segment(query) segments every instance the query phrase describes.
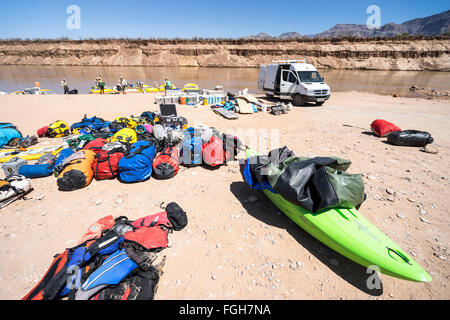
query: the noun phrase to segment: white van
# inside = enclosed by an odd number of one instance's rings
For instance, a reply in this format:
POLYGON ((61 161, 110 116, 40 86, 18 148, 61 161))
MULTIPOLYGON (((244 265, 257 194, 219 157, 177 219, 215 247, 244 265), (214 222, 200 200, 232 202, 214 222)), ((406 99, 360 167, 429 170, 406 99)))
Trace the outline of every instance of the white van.
POLYGON ((258 83, 258 88, 264 91, 269 98, 275 97, 282 99, 292 99, 295 105, 302 105, 307 102, 312 102, 321 105, 330 98, 330 87, 324 81, 315 67, 311 64, 307 64, 305 60, 288 60, 284 61, 274 61, 269 66, 262 65, 260 68, 258 83))

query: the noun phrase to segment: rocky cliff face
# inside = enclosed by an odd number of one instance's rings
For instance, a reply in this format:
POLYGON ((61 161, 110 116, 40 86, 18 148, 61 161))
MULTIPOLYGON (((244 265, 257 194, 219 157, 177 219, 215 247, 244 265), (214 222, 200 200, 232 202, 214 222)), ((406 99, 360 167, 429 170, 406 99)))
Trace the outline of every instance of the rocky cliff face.
POLYGON ((145 41, 109 40, 87 41, 0 41, 0 64, 7 65, 87 65, 134 66, 185 66, 218 67, 257 67, 262 64, 271 63, 273 59, 305 59, 319 68, 385 70, 429 70, 450 71, 450 37, 435 37, 433 38, 398 39, 389 38, 320 40, 316 39, 279 40, 269 39, 262 40, 250 39, 228 40, 159 40, 145 41))

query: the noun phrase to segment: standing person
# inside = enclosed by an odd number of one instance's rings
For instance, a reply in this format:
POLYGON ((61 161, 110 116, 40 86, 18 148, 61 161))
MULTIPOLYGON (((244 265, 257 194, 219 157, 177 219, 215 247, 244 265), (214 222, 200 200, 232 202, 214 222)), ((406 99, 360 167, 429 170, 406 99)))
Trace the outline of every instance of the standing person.
POLYGON ((143 92, 141 93, 145 93, 144 87, 144 83, 141 81, 139 81, 136 83, 138 91, 143 92))
POLYGON ((62 79, 61 84, 61 85, 64 90, 64 94, 69 94, 69 89, 68 84, 66 80, 67 79, 62 79))
POLYGON ((127 94, 125 92, 125 89, 128 85, 127 81, 122 77, 124 76, 120 76, 119 83, 120 86, 123 93, 123 94, 127 94))
POLYGON ((105 84, 100 76, 97 79, 97 83, 99 88, 101 92, 101 94, 104 94, 105 84))
POLYGON ((172 86, 171 81, 166 78, 164 81, 165 81, 165 89, 167 90, 171 90, 172 88, 172 86))

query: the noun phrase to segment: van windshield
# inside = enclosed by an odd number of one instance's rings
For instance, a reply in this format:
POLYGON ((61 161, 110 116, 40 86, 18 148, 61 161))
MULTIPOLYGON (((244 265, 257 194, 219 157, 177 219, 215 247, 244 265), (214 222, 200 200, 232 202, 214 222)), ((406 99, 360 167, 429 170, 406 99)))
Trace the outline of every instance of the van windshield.
POLYGON ((315 82, 323 82, 323 80, 319 73, 316 71, 300 71, 298 73, 300 80, 302 83, 315 82))

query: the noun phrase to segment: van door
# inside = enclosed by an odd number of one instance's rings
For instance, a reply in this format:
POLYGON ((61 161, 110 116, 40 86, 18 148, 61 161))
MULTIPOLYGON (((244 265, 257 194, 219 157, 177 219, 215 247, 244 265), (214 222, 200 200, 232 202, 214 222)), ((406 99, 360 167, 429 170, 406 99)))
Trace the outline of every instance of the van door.
POLYGON ((296 94, 299 81, 296 74, 290 70, 282 70, 280 85, 280 98, 285 99, 290 99, 295 92, 296 94))
POLYGON ((266 76, 266 66, 261 65, 260 68, 258 80, 258 89, 263 90, 264 90, 264 84, 266 76))
POLYGON ((290 65, 279 65, 277 69, 274 86, 274 92, 275 96, 280 96, 281 94, 281 87, 282 77, 282 73, 284 70, 288 70, 290 69, 290 65))

